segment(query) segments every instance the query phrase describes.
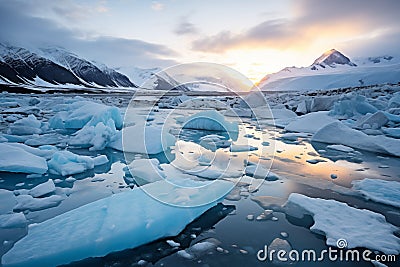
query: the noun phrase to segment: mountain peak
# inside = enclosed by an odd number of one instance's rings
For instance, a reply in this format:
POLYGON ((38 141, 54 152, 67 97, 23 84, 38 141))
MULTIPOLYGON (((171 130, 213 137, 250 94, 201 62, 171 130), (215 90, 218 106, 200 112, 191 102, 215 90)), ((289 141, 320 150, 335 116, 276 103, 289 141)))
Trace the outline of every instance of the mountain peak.
POLYGON ((324 68, 327 66, 335 68, 334 67, 337 65, 342 65, 357 66, 355 63, 351 62, 351 60, 336 49, 330 49, 324 53, 318 58, 316 59, 312 65, 312 67, 320 66, 324 68))

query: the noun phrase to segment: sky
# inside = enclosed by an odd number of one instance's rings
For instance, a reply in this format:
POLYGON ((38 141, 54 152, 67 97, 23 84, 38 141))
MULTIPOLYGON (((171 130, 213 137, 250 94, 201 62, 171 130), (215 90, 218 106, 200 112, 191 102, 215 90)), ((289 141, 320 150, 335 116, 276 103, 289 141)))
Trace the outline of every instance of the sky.
POLYGON ((276 72, 287 66, 308 66, 325 51, 335 48, 351 58, 397 54, 400 46, 400 25, 398 18, 400 7, 400 0, 337 0, 333 1, 311 0, 249 0, 245 1, 225 0, 160 0, 156 1, 136 0, 79 0, 54 1, 50 0, 1 0, 0 5, 0 41, 28 48, 52 46, 61 46, 87 59, 98 61, 115 68, 133 66, 145 68, 159 67, 164 68, 180 63, 209 62, 226 65, 242 73, 255 83, 268 73, 276 72))

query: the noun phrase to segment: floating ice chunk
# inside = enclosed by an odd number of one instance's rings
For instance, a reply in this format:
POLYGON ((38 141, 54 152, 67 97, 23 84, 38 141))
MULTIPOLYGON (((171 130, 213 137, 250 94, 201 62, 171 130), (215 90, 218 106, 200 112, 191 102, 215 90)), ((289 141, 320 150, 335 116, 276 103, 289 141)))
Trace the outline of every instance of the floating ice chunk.
POLYGON ((205 205, 187 208, 178 207, 165 204, 146 194, 145 190, 154 190, 158 192, 159 196, 166 195, 172 199, 179 198, 177 187, 160 181, 127 191, 90 203, 37 224, 29 229, 28 234, 17 242, 2 258, 2 266, 38 266, 43 267, 60 265, 90 257, 98 257, 106 255, 114 251, 119 251, 129 248, 133 248, 164 237, 177 235, 188 224, 217 203, 217 201, 209 201, 210 194, 216 194, 222 197, 231 189, 232 183, 218 180, 213 183, 213 187, 209 188, 205 191, 201 189, 190 198, 195 202, 201 200, 205 205))
POLYGON ((274 181, 280 179, 280 177, 276 174, 260 165, 250 165, 246 167, 245 172, 246 175, 253 177, 257 179, 265 179, 269 181, 274 181))
POLYGON ((163 172, 160 168, 158 159, 154 158, 152 159, 137 159, 132 161, 128 166, 130 172, 137 182, 137 183, 141 184, 146 183, 153 182, 164 179, 165 178, 165 174, 163 172))
POLYGON ((386 115, 381 111, 379 111, 373 114, 368 114, 364 116, 366 117, 361 118, 357 123, 356 127, 360 129, 372 128, 373 129, 378 129, 385 125, 385 124, 389 122, 389 120, 386 115))
POLYGON ((69 141, 69 144, 74 146, 91 147, 88 149, 92 151, 95 150, 103 150, 109 143, 114 137, 117 132, 113 119, 109 119, 105 125, 102 121, 98 123, 94 126, 90 125, 85 125, 81 130, 77 131, 69 141))
MULTIPOLYGON (((271 251, 273 250, 277 252, 280 251, 285 251, 285 255, 289 255, 289 253, 292 249, 292 247, 288 241, 280 238, 276 238, 269 244, 268 248, 270 252, 271 251)), ((279 253, 275 254, 272 254, 272 262, 277 265, 290 265, 290 260, 288 261, 284 261, 280 260, 279 256, 279 253)))
POLYGON ((64 197, 57 195, 53 195, 48 197, 42 198, 35 198, 30 195, 20 195, 16 197, 17 203, 17 205, 13 207, 15 211, 21 211, 26 210, 35 211, 57 206, 64 200, 64 197))
POLYGON ((214 151, 219 148, 225 148, 230 146, 231 145, 231 141, 226 139, 224 136, 214 135, 207 135, 200 138, 200 145, 210 150, 214 151))
POLYGON ((390 98, 388 107, 391 108, 400 108, 400 94, 396 93, 395 93, 391 99, 390 98))
POLYGON ((38 135, 34 135, 26 140, 27 141, 24 141, 25 144, 31 146, 51 145, 52 145, 69 142, 68 141, 69 137, 67 136, 62 135, 53 133, 49 133, 49 134, 38 135))
POLYGON ((239 132, 237 122, 230 122, 226 121, 223 115, 218 112, 214 110, 209 111, 203 111, 195 114, 187 118, 184 122, 183 128, 190 129, 208 130, 213 131, 239 132))
POLYGON ((316 158, 318 159, 307 159, 306 162, 312 164, 316 164, 322 162, 326 162, 326 160, 322 159, 320 159, 316 158))
POLYGON ((289 123, 284 129, 287 131, 296 132, 314 133, 316 132, 320 129, 328 124, 333 122, 338 121, 327 114, 330 112, 324 111, 318 111, 320 112, 315 112, 300 116, 295 120, 294 121, 289 123))
POLYGON ((400 128, 384 128, 382 129, 384 134, 391 137, 395 138, 400 139, 400 128))
POLYGON ((250 145, 239 145, 233 144, 232 146, 231 144, 230 151, 233 152, 245 152, 258 150, 258 148, 250 145))
POLYGON ((109 161, 106 155, 100 155, 98 156, 94 158, 93 157, 94 165, 97 166, 98 166, 108 163, 109 161))
POLYGON ((40 197, 47 194, 54 192, 56 188, 55 189, 55 185, 52 179, 49 179, 47 182, 40 184, 29 190, 29 195, 33 196, 34 197, 40 197))
POLYGON ((13 192, 13 191, 6 190, 4 189, 0 189, 0 204, 1 202, 0 209, 0 214, 4 214, 7 213, 12 212, 13 208, 14 207, 16 203, 15 196, 13 192))
POLYGON ((304 214, 309 214, 314 217, 314 225, 310 228, 311 231, 325 235, 327 239, 326 244, 330 246, 337 246, 338 239, 345 239, 347 242, 347 248, 355 248, 360 247, 380 251, 387 254, 396 254, 400 253, 400 239, 393 234, 398 229, 393 224, 387 223, 384 215, 363 209, 358 209, 351 207, 344 203, 334 200, 328 200, 308 197, 297 193, 291 193, 286 204, 286 212, 295 217, 300 217, 304 214), (300 211, 302 214, 295 214, 300 211))
POLYGON ((384 136, 370 136, 360 131, 355 130, 348 127, 341 122, 337 121, 329 124, 322 128, 317 132, 314 135, 310 141, 334 144, 340 144, 369 151, 387 154, 395 156, 400 156, 400 140, 391 138, 384 136))
POLYGON ((325 111, 329 111, 333 106, 336 101, 337 101, 338 97, 339 96, 318 96, 313 98, 312 99, 310 105, 310 112, 325 111))
POLYGON ((186 142, 180 140, 176 142, 175 149, 175 159, 170 163, 175 167, 184 173, 194 175, 205 178, 212 179, 227 177, 229 178, 242 176, 244 170, 243 165, 243 161, 238 157, 234 157, 220 149, 214 152, 210 151, 199 145, 191 142, 186 142), (242 165, 243 170, 240 169, 242 165))
POLYGON ((48 167, 45 159, 39 156, 33 154, 23 149, 27 147, 27 146, 21 144, 9 143, 0 143, 0 171, 14 172, 27 173, 36 173, 41 174, 46 173, 48 167))
POLYGON ((118 108, 109 106, 102 104, 89 101, 79 101, 72 103, 65 106, 66 110, 58 113, 49 121, 51 128, 81 129, 86 125, 89 126, 96 126, 100 121, 105 125, 107 125, 110 118, 114 123, 114 124, 117 129, 121 129, 123 122, 122 117, 118 108))
POLYGON ((334 105, 333 109, 330 111, 330 115, 339 116, 344 118, 348 118, 352 117, 356 115, 364 115, 368 113, 374 113, 378 111, 374 106, 366 102, 366 98, 363 96, 358 95, 350 99, 346 99, 337 101, 334 105))
POLYGON ((38 134, 42 133, 41 126, 41 122, 32 114, 31 114, 27 116, 29 117, 23 118, 22 119, 15 121, 11 126, 10 124, 8 132, 9 134, 20 135, 25 135, 38 134))
POLYGON ((172 247, 179 247, 180 245, 181 244, 172 240, 167 240, 166 242, 172 247))
POLYGON ((354 152, 354 149, 350 147, 342 145, 329 145, 325 148, 335 150, 343 152, 354 152))
POLYGON ((358 191, 368 199, 370 199, 373 201, 389 205, 396 207, 400 207, 400 182, 394 181, 389 181, 377 179, 370 179, 366 178, 362 180, 357 180, 352 182, 353 189, 358 191))
POLYGON ((26 227, 27 223, 27 221, 23 213, 13 213, 11 214, 6 214, 0 215, 0 228, 22 228, 26 227))
POLYGON ((209 238, 204 241, 199 242, 184 250, 178 251, 178 255, 184 258, 189 259, 196 259, 210 251, 212 251, 216 249, 221 242, 213 238, 209 238))
POLYGON ((48 162, 49 173, 65 176, 80 173, 93 168, 97 165, 94 163, 100 164, 105 161, 103 157, 96 160, 94 158, 87 156, 81 156, 73 153, 69 151, 57 151, 48 162))
POLYGON ((121 130, 107 146, 120 151, 136 153, 157 154, 162 152, 175 144, 175 137, 171 134, 165 131, 161 127, 157 127, 151 126, 143 127, 141 125, 137 125, 124 128, 121 130))
POLYGON ((280 138, 283 139, 291 141, 297 141, 299 137, 300 138, 306 138, 312 136, 308 133, 285 133, 281 135, 280 138))

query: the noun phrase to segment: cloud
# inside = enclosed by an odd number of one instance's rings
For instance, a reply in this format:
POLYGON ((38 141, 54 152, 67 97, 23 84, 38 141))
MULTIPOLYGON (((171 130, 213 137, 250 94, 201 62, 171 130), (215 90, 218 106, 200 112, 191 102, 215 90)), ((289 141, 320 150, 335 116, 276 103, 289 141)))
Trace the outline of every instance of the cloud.
POLYGON ((156 11, 160 11, 164 9, 164 4, 163 4, 159 2, 152 2, 151 8, 156 11))
POLYGON ((193 50, 218 53, 233 49, 245 47, 258 48, 273 48, 277 49, 304 48, 311 45, 315 42, 326 40, 336 40, 356 38, 374 32, 398 31, 400 27, 398 23, 398 10, 400 10, 400 1, 394 0, 373 1, 353 0, 355 1, 340 0, 324 2, 315 0, 299 0, 294 2, 291 10, 294 15, 291 19, 284 19, 266 20, 240 33, 235 33, 228 30, 222 31, 213 36, 206 36, 193 41, 192 46, 193 50))
POLYGON ((193 23, 189 22, 187 18, 186 17, 182 17, 180 20, 180 22, 176 26, 174 30, 174 33, 178 35, 181 35, 194 34, 198 33, 198 29, 197 28, 193 23))
POLYGON ((0 25, 7 25, 7 27, 0 27, 0 41, 30 49, 52 45, 61 46, 89 60, 95 60, 106 64, 112 67, 123 66, 156 67, 164 67, 176 64, 176 62, 168 58, 177 57, 177 53, 164 45, 151 43, 136 39, 130 39, 101 36, 97 36, 96 33, 84 31, 77 29, 69 29, 62 26, 54 20, 36 17, 32 17, 29 5, 25 5, 18 1, 2 1, 0 4, 0 25))

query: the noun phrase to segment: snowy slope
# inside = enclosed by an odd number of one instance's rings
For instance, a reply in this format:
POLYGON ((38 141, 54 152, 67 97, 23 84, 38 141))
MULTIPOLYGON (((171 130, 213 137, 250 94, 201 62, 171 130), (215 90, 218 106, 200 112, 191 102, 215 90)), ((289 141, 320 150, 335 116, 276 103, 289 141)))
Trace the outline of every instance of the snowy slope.
POLYGON ((136 67, 130 66, 132 67, 123 67, 117 68, 118 71, 124 74, 130 78, 133 82, 141 88, 145 89, 166 90, 172 90, 189 91, 189 88, 182 84, 177 81, 160 68, 156 68, 144 69, 136 67))
POLYGON ((62 48, 56 47, 49 47, 37 49, 29 49, 6 44, 0 44, 0 78, 4 84, 20 84, 42 86, 48 86, 69 85, 88 87, 136 87, 127 77, 108 67, 102 64, 96 64, 88 61, 62 48))
POLYGON ((276 73, 267 75, 259 82, 258 86, 261 90, 268 91, 310 90, 363 86, 376 84, 393 83, 398 83, 400 80, 400 60, 392 56, 371 57, 364 59, 359 59, 354 62, 336 50, 333 49, 328 51, 313 62, 312 66, 299 68, 295 67, 288 67, 276 73))

